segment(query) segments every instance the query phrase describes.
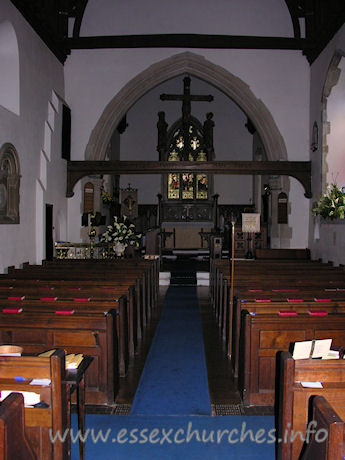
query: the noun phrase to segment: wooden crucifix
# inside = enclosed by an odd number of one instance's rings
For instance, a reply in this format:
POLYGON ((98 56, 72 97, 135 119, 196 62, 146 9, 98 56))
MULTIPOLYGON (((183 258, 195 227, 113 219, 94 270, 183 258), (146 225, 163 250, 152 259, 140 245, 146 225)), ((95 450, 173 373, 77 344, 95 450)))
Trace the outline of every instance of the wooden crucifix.
POLYGON ((174 94, 161 94, 160 97, 161 100, 178 101, 182 101, 182 115, 183 123, 187 123, 191 115, 191 101, 205 101, 210 102, 214 99, 212 95, 192 95, 190 92, 190 85, 191 81, 190 77, 185 77, 183 81, 184 83, 184 92, 182 95, 174 94))
POLYGON ((189 141, 188 143, 189 135, 189 130, 191 114, 191 101, 203 101, 210 102, 214 99, 212 95, 191 95, 190 88, 191 78, 187 76, 183 79, 184 85, 184 90, 183 94, 161 94, 160 97, 161 100, 175 101, 182 101, 182 122, 183 144, 183 158, 188 160, 189 141))

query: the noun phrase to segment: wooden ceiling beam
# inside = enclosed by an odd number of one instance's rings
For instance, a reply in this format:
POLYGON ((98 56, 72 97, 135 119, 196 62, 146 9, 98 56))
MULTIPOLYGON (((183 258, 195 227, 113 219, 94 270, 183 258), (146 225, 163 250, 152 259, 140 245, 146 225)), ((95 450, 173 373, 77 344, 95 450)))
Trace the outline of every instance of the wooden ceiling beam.
POLYGON ((222 161, 197 162, 181 161, 182 162, 156 161, 69 161, 67 164, 67 188, 66 197, 72 197, 74 193, 73 190, 76 183, 85 176, 94 175, 104 175, 108 174, 112 175, 131 174, 161 174, 191 172, 194 173, 244 175, 286 175, 294 177, 301 183, 304 188, 306 197, 311 199, 311 163, 307 161, 222 161))
POLYGON ((166 47, 175 48, 194 48, 227 49, 235 48, 242 49, 268 49, 291 50, 298 50, 307 51, 313 48, 313 42, 304 38, 274 37, 258 36, 209 35, 203 34, 147 34, 145 35, 128 35, 106 36, 94 36, 65 39, 63 43, 65 49, 88 49, 111 48, 162 48, 166 47))

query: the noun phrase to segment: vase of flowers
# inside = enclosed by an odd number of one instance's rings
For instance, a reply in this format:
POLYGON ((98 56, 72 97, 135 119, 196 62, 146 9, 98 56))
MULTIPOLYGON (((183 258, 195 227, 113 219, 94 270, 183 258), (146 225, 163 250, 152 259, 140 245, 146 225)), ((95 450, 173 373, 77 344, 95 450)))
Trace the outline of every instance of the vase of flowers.
POLYGON ((327 186, 327 191, 320 199, 312 210, 312 214, 315 216, 320 215, 324 220, 328 219, 332 220, 339 219, 344 219, 345 215, 345 187, 340 188, 334 183, 327 186))
POLYGON ((114 244, 113 248, 115 253, 117 257, 121 257, 125 254, 124 253, 126 246, 122 243, 118 242, 114 244))
POLYGON ((125 215, 122 220, 115 215, 113 225, 108 225, 106 230, 101 236, 101 241, 108 243, 118 257, 122 256, 127 246, 139 247, 139 242, 142 234, 136 234, 134 224, 130 223, 125 215))

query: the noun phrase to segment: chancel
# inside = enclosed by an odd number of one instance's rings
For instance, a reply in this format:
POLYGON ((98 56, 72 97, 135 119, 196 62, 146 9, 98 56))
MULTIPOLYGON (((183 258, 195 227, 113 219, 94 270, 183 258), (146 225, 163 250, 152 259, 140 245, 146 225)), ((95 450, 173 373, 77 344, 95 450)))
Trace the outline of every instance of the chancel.
POLYGON ((345 250, 344 227, 345 185, 344 155, 345 135, 345 9, 344 0, 268 0, 260 1, 154 0, 123 2, 91 0, 47 1, 0 0, 0 380, 2 393, 15 392, 0 405, 0 457, 48 460, 155 458, 302 460, 317 458, 343 460, 345 411, 343 355, 345 340, 345 250), (300 430, 304 435, 308 417, 315 417, 330 435, 322 444, 313 432, 310 447, 297 442, 262 441, 269 434, 300 430), (316 345, 321 339, 332 345, 325 359, 291 356, 291 344, 301 341, 316 345), (69 429, 82 434, 112 432, 107 442, 93 442, 51 442, 50 434, 70 433, 69 429), (248 434, 242 443, 235 441, 244 428, 248 434), (75 370, 65 366, 73 355, 75 370), (218 443, 212 433, 225 433, 218 443))
MULTIPOLYGON (((162 177, 162 199, 160 203, 160 226, 174 237, 164 242, 163 249, 175 248, 182 249, 198 249, 203 247, 202 240, 200 234, 205 228, 211 231, 214 227, 214 203, 212 199, 213 191, 213 175, 201 174, 195 174, 187 170, 181 173, 171 173, 162 177)), ((161 94, 160 99, 164 101, 182 101, 182 116, 171 124, 169 128, 165 120, 165 112, 159 112, 158 133, 158 150, 160 160, 169 162, 182 161, 192 162, 209 161, 214 160, 213 133, 213 114, 209 112, 203 125, 192 113, 191 101, 210 102, 214 99, 212 95, 193 95, 190 90, 191 78, 187 76, 183 78, 184 91, 182 95, 166 94, 161 94)))

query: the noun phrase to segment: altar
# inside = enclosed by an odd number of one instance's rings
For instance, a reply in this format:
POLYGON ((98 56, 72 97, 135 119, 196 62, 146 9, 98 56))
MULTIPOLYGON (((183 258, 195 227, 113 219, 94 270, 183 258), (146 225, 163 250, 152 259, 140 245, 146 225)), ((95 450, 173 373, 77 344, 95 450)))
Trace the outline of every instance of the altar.
POLYGON ((179 250, 186 249, 191 249, 195 250, 202 249, 208 249, 208 240, 205 236, 205 233, 211 232, 213 227, 213 223, 182 223, 177 222, 173 223, 164 223, 162 226, 162 233, 166 235, 164 238, 164 245, 162 245, 162 249, 172 250, 175 249, 179 250))

